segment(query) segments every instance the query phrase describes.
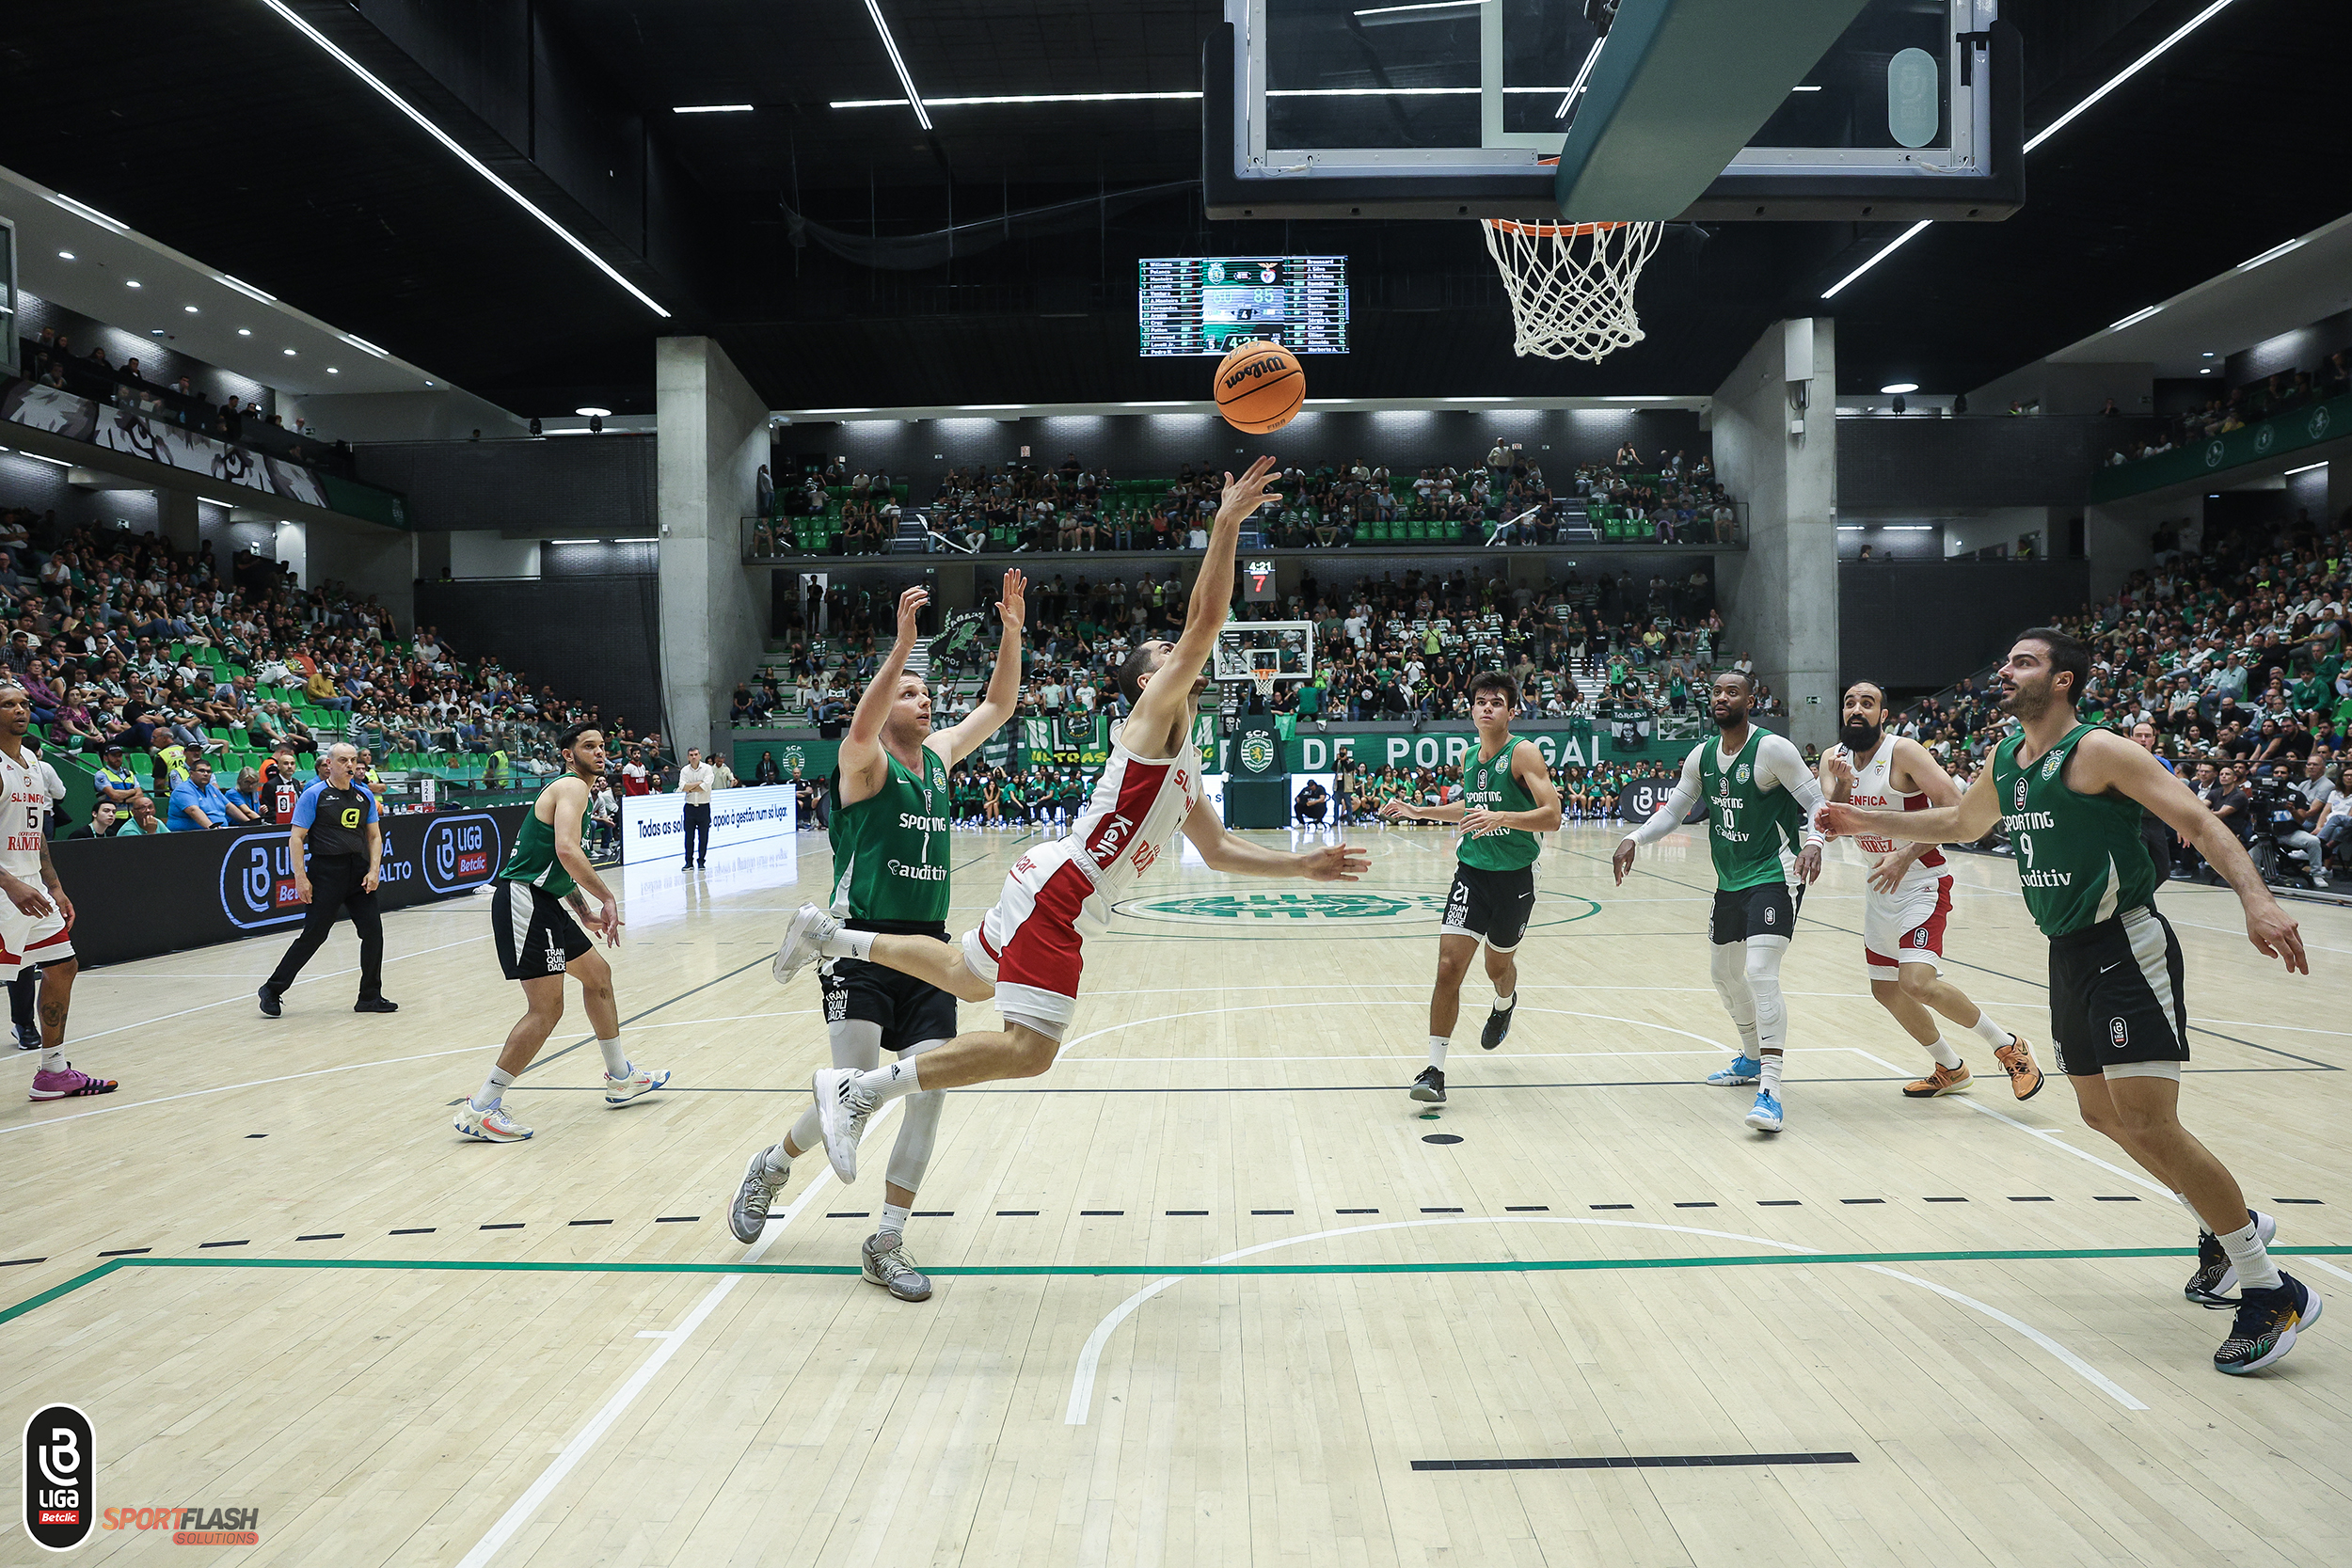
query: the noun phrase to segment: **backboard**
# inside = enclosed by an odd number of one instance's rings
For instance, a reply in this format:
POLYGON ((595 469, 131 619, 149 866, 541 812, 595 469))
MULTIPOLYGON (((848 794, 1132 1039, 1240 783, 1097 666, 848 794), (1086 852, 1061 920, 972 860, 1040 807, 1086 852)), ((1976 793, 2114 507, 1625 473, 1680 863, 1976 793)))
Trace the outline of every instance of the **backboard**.
POLYGON ((1314 645, 1311 622, 1229 622, 1221 630, 1213 655, 1212 676, 1219 682, 1248 685, 1253 677, 1253 669, 1263 669, 1265 661, 1272 660, 1277 683, 1300 683, 1312 676, 1314 645))
MULTIPOLYGON (((1609 40, 1635 32, 1630 25, 1695 0, 1226 0, 1226 21, 1204 44, 1203 180, 1210 217, 1551 218, 1560 213, 1551 166, 1582 106, 1596 102, 1612 77, 1609 40)), ((1574 214, 1579 221, 1656 216, 1692 221, 2000 219, 2023 203, 2021 54, 2016 29, 1997 24, 1997 0, 1870 0, 1698 198, 1678 213, 1574 214)), ((1686 29, 1675 65, 1698 98, 1712 72, 1733 81, 1746 68, 1739 24, 1686 29)))

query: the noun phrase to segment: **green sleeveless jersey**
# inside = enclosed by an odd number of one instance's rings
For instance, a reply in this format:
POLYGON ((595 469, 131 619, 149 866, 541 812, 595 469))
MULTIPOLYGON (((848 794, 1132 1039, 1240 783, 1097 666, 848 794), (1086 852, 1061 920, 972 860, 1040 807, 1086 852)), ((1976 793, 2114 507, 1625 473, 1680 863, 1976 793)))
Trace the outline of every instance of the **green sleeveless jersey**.
POLYGON ((2155 891, 2155 869, 2140 837, 2141 807, 2122 794, 2083 795, 2064 784, 2065 766, 2081 738, 2097 726, 2080 722, 2041 758, 2022 767, 2018 759, 2023 735, 2001 741, 1993 757, 1994 778, 2006 829, 2015 851, 2023 895, 2038 927, 2047 938, 2070 934, 2152 901, 2155 891))
POLYGON ((1795 849, 1804 826, 1804 811, 1786 789, 1762 786, 1754 777, 1761 740, 1768 732, 1752 725, 1749 736, 1728 768, 1721 762, 1719 740, 1703 740, 1698 752, 1702 799, 1708 811, 1709 847, 1720 891, 1737 891, 1786 880, 1788 873, 1781 857, 1784 847, 1795 849))
MULTIPOLYGON (((1475 748, 1462 761, 1462 787, 1464 807, 1515 812, 1534 809, 1534 799, 1511 772, 1511 758, 1519 740, 1507 736, 1498 754, 1483 762, 1475 748)), ((1509 870, 1530 865, 1537 857, 1541 847, 1534 833, 1520 829, 1504 829, 1479 835, 1461 837, 1456 853, 1461 864, 1487 870, 1509 870)))
POLYGON ((829 834, 836 863, 832 903, 834 912, 853 921, 916 924, 943 929, 949 902, 949 771, 945 762, 925 747, 919 776, 884 750, 888 777, 875 796, 850 805, 841 800, 839 769, 831 776, 832 817, 829 834))
POLYGON ((523 882, 559 897, 569 895, 578 885, 557 858, 555 834, 551 824, 539 818, 534 808, 525 815, 511 855, 498 875, 499 879, 523 882))

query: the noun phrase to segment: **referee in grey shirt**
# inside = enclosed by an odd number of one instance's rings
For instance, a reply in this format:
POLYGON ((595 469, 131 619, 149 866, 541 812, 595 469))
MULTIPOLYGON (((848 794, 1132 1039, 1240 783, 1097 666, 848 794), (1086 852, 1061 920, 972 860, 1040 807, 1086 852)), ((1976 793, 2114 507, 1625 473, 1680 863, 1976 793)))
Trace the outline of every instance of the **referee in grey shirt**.
POLYGON ((701 750, 690 747, 685 765, 679 770, 677 784, 683 799, 683 819, 685 845, 683 868, 693 868, 707 864, 711 816, 711 792, 715 784, 716 769, 703 760, 701 750))

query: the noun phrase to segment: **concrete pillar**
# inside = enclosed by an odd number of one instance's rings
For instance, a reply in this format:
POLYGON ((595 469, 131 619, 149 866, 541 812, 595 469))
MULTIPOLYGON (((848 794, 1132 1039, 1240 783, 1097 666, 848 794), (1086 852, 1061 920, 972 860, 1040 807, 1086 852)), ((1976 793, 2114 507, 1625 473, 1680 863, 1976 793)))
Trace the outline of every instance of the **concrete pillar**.
POLYGON ((1836 551, 1836 367, 1834 320, 1811 318, 1770 326, 1714 395, 1712 432, 1715 467, 1735 499, 1748 506, 1747 551, 1724 551, 1717 557, 1719 594, 1726 620, 1726 643, 1718 657, 1724 663, 1743 651, 1753 656, 1759 675, 1788 705, 1788 735, 1799 744, 1827 745, 1835 739, 1839 678, 1836 551), (1803 434, 1792 433, 1791 424, 1802 419, 1803 434))
POLYGON ((660 657, 666 715, 663 732, 673 750, 723 747, 728 739, 728 704, 734 686, 749 674, 764 646, 770 606, 757 593, 768 574, 743 565, 739 518, 753 512, 757 467, 769 459, 768 409, 720 346, 707 337, 677 337, 656 341, 660 657))
POLYGON ((199 546, 199 497, 192 491, 159 486, 153 493, 155 499, 158 534, 176 551, 194 552, 199 546))

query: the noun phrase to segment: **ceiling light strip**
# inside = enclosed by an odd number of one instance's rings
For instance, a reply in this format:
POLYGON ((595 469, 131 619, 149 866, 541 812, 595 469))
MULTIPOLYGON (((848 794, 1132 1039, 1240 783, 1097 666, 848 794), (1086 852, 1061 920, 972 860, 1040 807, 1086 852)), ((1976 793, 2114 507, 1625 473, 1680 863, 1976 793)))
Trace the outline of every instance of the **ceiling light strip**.
POLYGON ((1820 297, 1824 299, 1832 298, 1931 226, 1930 221, 1922 220, 1914 225, 1823 293, 1820 297))
POLYGON ((517 204, 587 261, 664 320, 673 315, 543 209, 488 167, 386 84, 279 0, 261 1, 401 112, 481 177, 517 204))
POLYGON ((928 132, 933 128, 924 103, 917 91, 890 28, 881 10, 878 0, 866 0, 866 8, 879 32, 891 62, 905 92, 905 103, 914 109, 919 124, 928 132))
POLYGON ((62 194, 52 192, 49 199, 66 210, 119 235, 130 233, 128 226, 87 205, 62 194))
POLYGON ((755 112, 755 105, 748 103, 731 103, 723 104, 683 105, 674 107, 672 113, 680 115, 755 112))
POLYGON ((2215 0, 2206 8, 2050 124, 2025 142, 2024 150, 2030 153, 2058 132, 2178 43, 2201 24, 2230 5, 2233 0, 2215 0))
POLYGON ((1354 10, 1352 14, 1359 18, 1431 10, 1454 9, 1484 4, 1486 0, 1419 0, 1419 3, 1398 5, 1354 10))

